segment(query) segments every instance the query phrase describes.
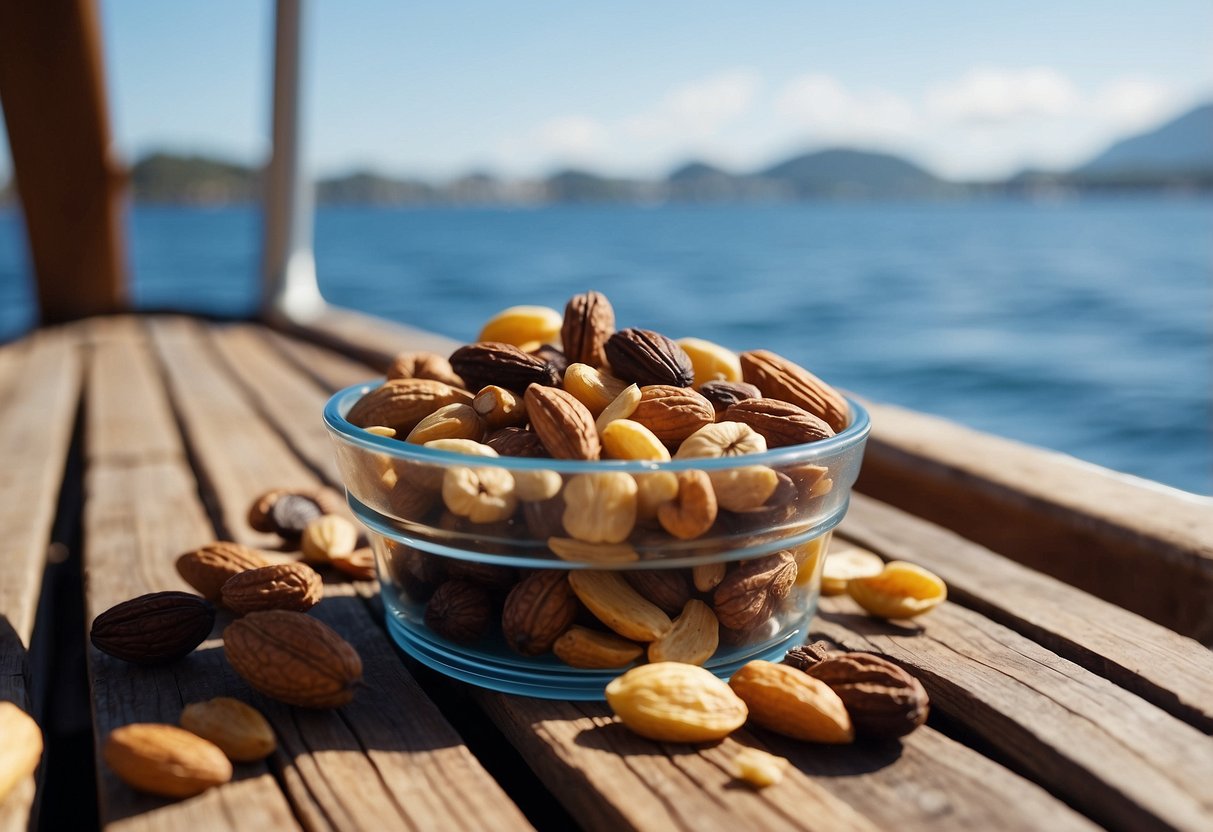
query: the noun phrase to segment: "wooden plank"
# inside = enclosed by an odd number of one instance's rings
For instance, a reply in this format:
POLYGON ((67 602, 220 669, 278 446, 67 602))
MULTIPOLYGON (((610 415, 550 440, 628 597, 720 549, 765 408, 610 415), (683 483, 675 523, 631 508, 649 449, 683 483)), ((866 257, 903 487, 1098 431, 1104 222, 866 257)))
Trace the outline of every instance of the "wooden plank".
POLYGON ((1205 643, 1213 643, 1213 498, 1201 497, 1115 472, 1050 451, 978 432, 940 418, 890 406, 870 403, 874 425, 858 487, 863 492, 958 533, 993 550, 1205 643))
POLYGON ((326 392, 331 393, 351 385, 381 378, 384 374, 369 365, 308 341, 272 330, 263 329, 258 333, 283 354, 299 371, 315 380, 326 392))
POLYGON ((949 597, 1026 636, 1050 650, 1131 691, 1208 733, 1213 733, 1213 653, 1196 642, 1144 618, 992 552, 949 531, 867 497, 856 494, 840 533, 887 557, 917 563, 937 573, 949 584, 949 597))
MULTIPOLYGON (((116 603, 146 592, 188 588, 175 572, 175 556, 214 539, 214 531, 197 496, 197 485, 183 450, 154 359, 135 320, 124 318, 92 322, 95 335, 90 353, 86 438, 85 566, 89 578, 86 591, 87 620, 116 603)), ((146 668, 128 664, 89 647, 88 656, 97 750, 112 729, 132 721, 176 722, 184 703, 222 695, 248 698, 247 687, 223 660, 220 640, 214 634, 194 654, 172 665, 146 668)), ((265 763, 238 766, 238 780, 188 800, 173 802, 134 792, 105 766, 97 753, 101 820, 111 829, 184 829, 299 828, 285 799, 265 763)))
POLYGON ((455 340, 430 332, 339 307, 330 307, 321 315, 303 323, 273 322, 284 331, 329 347, 357 358, 383 373, 397 352, 404 350, 429 350, 446 356, 460 345, 455 340))
MULTIPOLYGON (((12 702, 42 722, 41 705, 31 687, 29 654, 54 516, 76 415, 81 383, 78 340, 75 329, 38 330, 23 341, 0 348, 0 389, 4 390, 0 414, 0 530, 4 541, 0 554, 0 662, 0 699, 12 702)), ((37 798, 36 776, 30 776, 17 786, 0 807, 1 831, 24 829, 30 824, 37 798)))
MULTIPOLYGON (((481 766, 400 663, 385 636, 349 583, 328 583, 325 598, 312 612, 350 640, 363 658, 367 685, 350 705, 333 712, 302 712, 259 697, 258 701, 276 728, 289 760, 284 766, 284 781, 297 811, 308 826, 343 828, 469 828, 530 829, 524 817, 481 766)), ((152 330, 185 433, 223 520, 237 541, 261 541, 244 523, 244 513, 253 496, 271 487, 316 487, 318 480, 262 418, 224 364, 202 328, 183 319, 153 321, 152 330), (230 442, 233 431, 242 434, 239 443, 230 442)))
POLYGON ((849 597, 824 598, 813 626, 814 634, 852 649, 882 654, 915 672, 930 692, 933 708, 950 716, 1053 792, 1101 824, 1114 829, 1207 830, 1213 826, 1213 739, 1121 688, 971 610, 947 602, 914 625, 884 622, 866 616, 849 597))
MULTIPOLYGON (((891 750, 859 746, 829 750, 765 736, 770 747, 793 760, 799 770, 778 787, 758 795, 733 780, 730 760, 743 743, 761 745, 760 740, 745 732, 712 749, 656 745, 636 737, 614 721, 603 704, 555 702, 477 691, 471 694, 570 813, 591 829, 845 828, 970 829, 987 827, 1091 829, 1090 823, 1039 788, 962 745, 926 727, 891 750), (912 793, 912 783, 930 784, 922 793, 912 793)), ((253 390, 261 390, 268 417, 295 447, 308 440, 297 413, 320 408, 325 393, 257 353, 240 327, 221 334, 225 354, 242 359, 233 368, 253 390)), ((277 336, 274 342, 309 368, 324 366, 315 348, 277 336)), ((365 367, 329 364, 322 373, 335 388, 365 378, 365 367)))

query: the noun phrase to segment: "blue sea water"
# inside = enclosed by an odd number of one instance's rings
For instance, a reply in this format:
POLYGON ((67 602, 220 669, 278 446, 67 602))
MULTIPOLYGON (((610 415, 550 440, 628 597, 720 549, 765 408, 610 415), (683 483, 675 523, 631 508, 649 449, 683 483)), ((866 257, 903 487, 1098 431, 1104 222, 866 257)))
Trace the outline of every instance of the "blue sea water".
MULTIPOLYGON (((739 349, 764 346, 796 359, 827 380, 871 398, 905 405, 1191 491, 1213 494, 1213 199, 1132 198, 1043 203, 1017 201, 808 203, 756 206, 567 206, 526 209, 415 208, 322 208, 317 215, 316 254, 322 289, 330 301, 467 339, 498 309, 520 302, 562 306, 569 294, 593 287, 609 293, 621 324, 655 328, 673 337, 695 334, 739 349)), ((131 215, 133 298, 141 307, 175 307, 228 315, 250 314, 256 307, 260 224, 255 210, 142 207, 131 215)), ((0 337, 12 337, 34 319, 19 217, 0 210, 0 337)))

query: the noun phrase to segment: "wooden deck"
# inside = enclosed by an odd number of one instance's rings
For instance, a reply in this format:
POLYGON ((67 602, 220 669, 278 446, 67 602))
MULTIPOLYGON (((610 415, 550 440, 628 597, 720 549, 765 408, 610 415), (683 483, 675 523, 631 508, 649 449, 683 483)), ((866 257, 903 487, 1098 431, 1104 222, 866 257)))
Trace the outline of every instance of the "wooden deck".
POLYGON ((368 682, 349 706, 328 713, 281 706, 252 692, 224 661, 218 632, 185 661, 140 669, 85 647, 84 630, 98 612, 142 592, 186 588, 173 567, 177 554, 217 538, 270 547, 275 540, 248 527, 244 514, 253 496, 269 488, 340 485, 319 409, 333 389, 375 376, 385 357, 406 346, 448 347, 436 336, 340 316, 290 335, 252 323, 220 323, 175 316, 96 318, 44 330, 0 349, 0 533, 0 696, 26 707, 42 724, 49 748, 40 771, 0 805, 0 831, 99 824, 115 829, 551 829, 736 830, 1213 829, 1213 653, 1199 642, 1213 637, 1213 514, 1209 504, 965 432, 946 434, 938 421, 877 406, 869 463, 841 534, 885 556, 921 563, 948 581, 951 600, 915 626, 888 624, 867 617, 846 597, 823 600, 816 634, 848 648, 878 652, 916 673, 933 698, 931 722, 899 743, 824 748, 745 729, 717 746, 660 745, 637 738, 615 722, 604 705, 533 700, 472 689, 428 671, 401 655, 386 634, 375 586, 326 575, 326 597, 312 612, 357 646, 368 682), (168 801, 135 793, 87 755, 112 728, 133 721, 176 721, 185 702, 226 694, 253 702, 272 721, 280 748, 266 763, 238 766, 234 782, 187 801, 168 801), (758 792, 733 780, 730 757, 743 744, 789 756, 796 769, 781 785, 758 792))

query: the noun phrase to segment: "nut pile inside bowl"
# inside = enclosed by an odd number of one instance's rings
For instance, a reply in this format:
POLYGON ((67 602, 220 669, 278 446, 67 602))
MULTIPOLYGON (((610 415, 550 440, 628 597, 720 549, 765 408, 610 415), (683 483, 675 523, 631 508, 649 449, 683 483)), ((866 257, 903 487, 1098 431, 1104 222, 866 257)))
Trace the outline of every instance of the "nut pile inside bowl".
POLYGON ((710 663, 720 646, 766 643, 806 617, 816 596, 822 550, 857 472, 867 425, 854 425, 856 409, 840 393, 796 363, 763 349, 738 353, 696 337, 676 340, 643 328, 616 329, 614 311, 604 294, 590 291, 571 298, 563 314, 547 307, 521 306, 503 310, 485 325, 478 340, 445 357, 427 352, 398 355, 385 382, 352 402, 334 433, 342 472, 350 493, 372 511, 401 524, 402 533, 374 535, 383 573, 428 632, 454 644, 478 644, 496 638, 517 654, 532 656, 551 651, 574 668, 622 667, 640 658, 710 663), (492 556, 521 554, 551 561, 538 572, 492 556), (350 424, 365 433, 352 442, 350 424), (417 453, 418 446, 444 454, 417 453))

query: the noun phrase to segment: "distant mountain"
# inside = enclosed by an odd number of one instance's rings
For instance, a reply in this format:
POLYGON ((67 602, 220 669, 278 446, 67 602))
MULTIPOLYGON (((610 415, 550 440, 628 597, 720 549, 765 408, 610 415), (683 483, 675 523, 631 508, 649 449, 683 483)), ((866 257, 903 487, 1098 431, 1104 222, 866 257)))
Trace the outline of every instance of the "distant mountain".
POLYGON ((435 187, 427 183, 404 179, 395 179, 369 171, 358 171, 346 175, 324 179, 316 183, 316 198, 319 202, 341 204, 396 205, 432 201, 435 195, 435 187))
POLYGON ((1113 177, 1155 175, 1171 176, 1197 173, 1213 174, 1213 102, 1196 108, 1148 132, 1118 141, 1089 161, 1073 170, 1072 174, 1084 177, 1113 177))
POLYGON ((797 197, 832 196, 860 196, 908 195, 944 192, 949 185, 917 165, 903 158, 889 154, 838 148, 803 154, 779 163, 754 175, 759 178, 784 184, 797 197))
POLYGON ((259 193, 259 173, 247 165, 198 156, 180 156, 167 153, 155 153, 139 160, 131 170, 131 186, 135 200, 151 202, 194 203, 214 204, 252 201, 259 193))

